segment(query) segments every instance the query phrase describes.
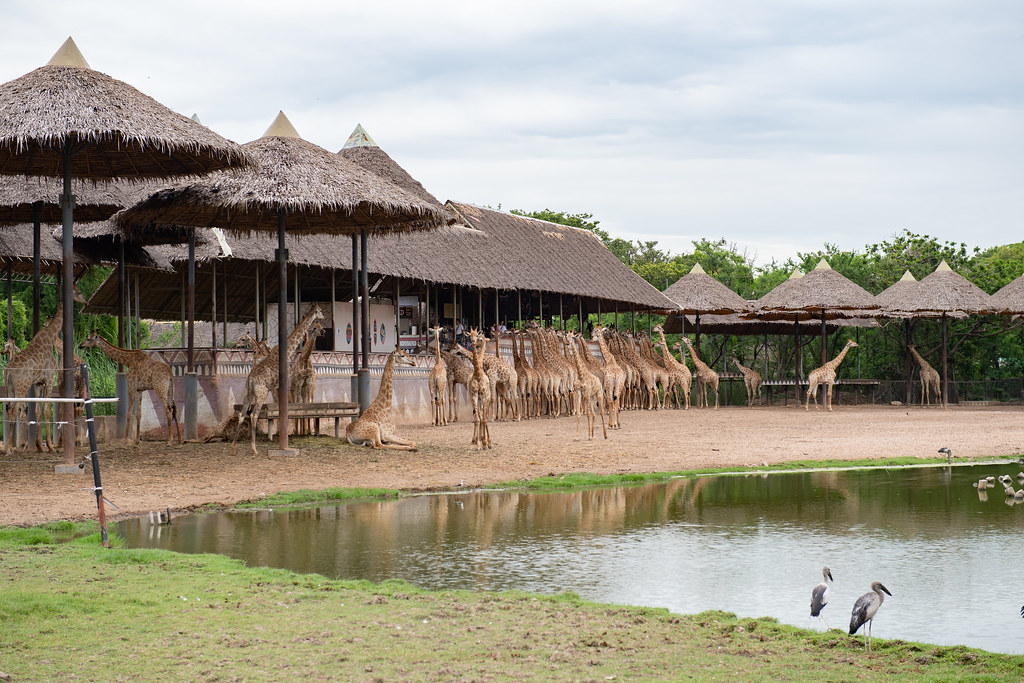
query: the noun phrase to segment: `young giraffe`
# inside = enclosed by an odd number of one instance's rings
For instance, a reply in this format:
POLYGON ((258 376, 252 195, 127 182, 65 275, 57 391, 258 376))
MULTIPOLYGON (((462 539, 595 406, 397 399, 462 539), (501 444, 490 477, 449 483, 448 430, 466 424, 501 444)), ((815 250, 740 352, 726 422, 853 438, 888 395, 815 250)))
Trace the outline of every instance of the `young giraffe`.
MULTIPOLYGON (((247 377, 244 399, 245 415, 250 417, 251 454, 257 455, 256 444, 256 424, 262 406, 269 396, 280 388, 279 358, 276 347, 272 347, 268 356, 254 362, 252 369, 247 377)), ((286 358, 291 358, 313 323, 325 318, 318 304, 314 304, 306 315, 286 338, 286 358)), ((237 439, 245 422, 244 417, 240 417, 235 435, 233 439, 231 453, 234 454, 237 439)), ((288 429, 287 425, 282 425, 281 429, 288 429)))
POLYGON ((931 401, 931 395, 935 397, 937 403, 941 403, 940 382, 940 375, 920 354, 916 349, 915 344, 909 344, 908 347, 912 355, 920 366, 920 377, 922 405, 930 405, 931 401))
POLYGON ((668 348, 662 326, 659 324, 653 328, 653 332, 659 333, 659 345, 666 368, 671 377, 670 384, 666 392, 666 397, 670 395, 676 400, 676 406, 679 407, 679 401, 675 394, 674 387, 678 385, 683 394, 685 409, 690 409, 690 398, 692 383, 692 373, 686 365, 678 361, 668 348))
POLYGON ((433 426, 447 426, 447 414, 448 372, 442 354, 440 344, 440 333, 442 328, 438 325, 430 328, 435 337, 436 358, 435 363, 431 369, 428 380, 428 384, 433 414, 433 426))
POLYGON ((474 432, 471 445, 477 445, 477 450, 488 449, 492 447, 489 433, 488 418, 490 396, 490 381, 485 372, 483 363, 485 339, 477 329, 471 328, 470 337, 472 347, 474 370, 469 386, 469 393, 473 407, 474 419, 474 432))
POLYGON ((141 351, 121 348, 103 339, 96 330, 80 344, 80 348, 98 347, 112 360, 127 367, 128 399, 128 420, 125 432, 125 441, 130 440, 131 426, 131 415, 136 414, 136 430, 134 443, 139 444, 141 437, 141 400, 143 391, 153 390, 163 406, 167 422, 167 445, 172 443, 171 423, 175 427, 178 443, 183 443, 174 400, 173 374, 168 364, 141 351))
POLYGON ((601 381, 586 366, 582 358, 581 345, 585 344, 584 340, 570 331, 567 335, 568 343, 567 350, 575 364, 577 372, 576 392, 580 404, 577 411, 577 428, 575 441, 579 439, 579 430, 582 414, 587 414, 589 441, 594 439, 595 403, 601 422, 604 439, 608 438, 605 420, 605 407, 604 392, 601 381))
POLYGON ((733 357, 732 360, 743 376, 747 395, 747 406, 752 408, 755 396, 760 403, 761 396, 761 387, 763 380, 761 375, 756 371, 741 364, 737 358, 733 357))
POLYGON ((605 340, 603 327, 598 323, 593 327, 592 339, 598 342, 603 361, 604 373, 604 379, 603 388, 605 395, 608 418, 608 428, 615 429, 620 429, 619 417, 620 403, 627 375, 610 350, 605 340))
POLYGON ((416 443, 399 437, 395 434, 396 428, 390 417, 393 399, 393 371, 396 363, 406 366, 415 367, 415 362, 398 346, 389 356, 384 368, 378 393, 362 415, 346 427, 346 438, 351 444, 369 446, 375 449, 385 449, 417 451, 416 443))
POLYGON ((809 383, 805 409, 809 411, 809 404, 813 396, 817 411, 819 408, 816 393, 818 386, 827 386, 825 402, 828 411, 832 411, 832 400, 833 386, 836 380, 836 370, 850 349, 859 345, 853 340, 849 340, 844 348, 837 356, 820 367, 811 371, 808 377, 809 383))
MULTIPOLYGON (((316 339, 324 334, 324 327, 318 322, 314 322, 307 334, 306 341, 289 374, 289 401, 295 403, 314 403, 317 376, 312 361, 311 354, 315 347, 316 339)), ((316 418, 311 418, 302 428, 308 435, 313 432, 312 425, 316 418)))
MULTIPOLYGON (((48 398, 56 373, 63 368, 58 364, 53 353, 54 346, 60 343, 63 319, 63 303, 59 303, 54 316, 43 325, 29 344, 10 359, 4 371, 5 383, 10 397, 27 397, 30 387, 36 387, 36 398, 48 398)), ((5 407, 5 414, 9 425, 13 425, 23 412, 27 414, 27 404, 8 401, 5 407)), ((4 453, 8 455, 15 438, 4 438, 4 453)), ((42 429, 36 429, 36 449, 42 451, 41 436, 42 429)), ((82 303, 87 302, 75 287, 73 300, 82 303)), ((46 433, 46 446, 49 451, 53 450, 50 434, 46 433)), ((45 404, 37 404, 39 418, 44 416, 45 404)))
POLYGON ((691 359, 697 372, 698 406, 705 409, 709 404, 706 394, 706 389, 710 386, 714 392, 715 400, 715 410, 719 410, 719 377, 717 373, 703 362, 699 358, 692 344, 688 338, 684 336, 681 341, 686 344, 691 356, 691 359))

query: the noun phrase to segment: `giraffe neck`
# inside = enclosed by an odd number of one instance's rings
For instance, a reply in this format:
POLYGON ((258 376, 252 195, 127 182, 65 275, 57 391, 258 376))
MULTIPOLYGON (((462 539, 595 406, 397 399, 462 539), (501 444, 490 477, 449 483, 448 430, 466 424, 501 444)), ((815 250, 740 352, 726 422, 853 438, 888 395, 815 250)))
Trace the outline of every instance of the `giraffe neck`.
POLYGON ((829 363, 830 368, 834 370, 843 360, 851 347, 852 346, 848 345, 829 363))
POLYGON ((134 360, 134 352, 117 346, 111 343, 99 336, 97 336, 101 349, 114 361, 126 366, 130 366, 134 360))
POLYGON ((386 411, 390 409, 393 397, 393 386, 392 379, 396 353, 394 351, 389 357, 383 370, 379 392, 373 402, 372 408, 378 411, 382 410, 386 411))
POLYGON ((287 356, 290 357, 298 348, 314 320, 314 313, 319 309, 314 305, 288 336, 286 342, 286 348, 287 356))
POLYGON ((925 360, 914 347, 911 347, 911 352, 917 363, 923 367, 927 367, 928 363, 925 360))
POLYGON ((700 360, 692 344, 689 340, 684 337, 685 343, 690 352, 693 361, 695 366, 701 369, 706 369, 709 367, 701 360, 700 360))
POLYGON ((62 329, 63 319, 63 303, 57 305, 58 306, 54 316, 44 324, 37 333, 26 349, 21 352, 22 354, 30 348, 36 349, 41 347, 47 349, 56 344, 56 341, 62 329))

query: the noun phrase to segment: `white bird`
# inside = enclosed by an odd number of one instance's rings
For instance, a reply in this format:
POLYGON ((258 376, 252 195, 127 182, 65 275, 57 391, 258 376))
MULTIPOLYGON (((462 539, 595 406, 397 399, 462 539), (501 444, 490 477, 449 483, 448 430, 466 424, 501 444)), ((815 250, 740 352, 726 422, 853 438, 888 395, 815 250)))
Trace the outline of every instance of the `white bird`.
POLYGON ((893 595, 881 582, 876 581, 871 583, 871 592, 862 595, 856 602, 852 611, 849 633, 853 635, 863 624, 868 623, 865 632, 865 646, 870 651, 871 631, 874 616, 884 600, 884 594, 893 595))
POLYGON ((834 581, 828 566, 822 567, 823 581, 813 588, 812 592, 811 607, 810 615, 825 621, 826 628, 831 628, 820 611, 827 605, 830 593, 829 581, 834 581))

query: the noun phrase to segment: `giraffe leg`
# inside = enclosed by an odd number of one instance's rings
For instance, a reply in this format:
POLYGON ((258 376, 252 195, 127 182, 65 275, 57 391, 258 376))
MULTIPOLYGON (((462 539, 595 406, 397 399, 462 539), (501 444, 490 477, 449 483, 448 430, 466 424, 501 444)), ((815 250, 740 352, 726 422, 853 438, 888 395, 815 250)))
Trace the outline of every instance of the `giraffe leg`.
POLYGON ((833 382, 832 384, 831 382, 827 384, 827 409, 830 413, 832 410, 833 382))

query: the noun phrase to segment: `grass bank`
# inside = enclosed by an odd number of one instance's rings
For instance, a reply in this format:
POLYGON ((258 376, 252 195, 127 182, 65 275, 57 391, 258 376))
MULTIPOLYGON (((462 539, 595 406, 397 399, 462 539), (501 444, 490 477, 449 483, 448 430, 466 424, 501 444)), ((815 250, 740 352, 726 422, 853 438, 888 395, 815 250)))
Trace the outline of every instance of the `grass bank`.
POLYGON ((859 639, 837 631, 818 633, 780 624, 773 619, 740 619, 721 611, 679 616, 660 609, 593 604, 570 594, 550 598, 522 593, 426 592, 401 582, 371 583, 335 580, 272 569, 249 568, 227 557, 99 547, 97 534, 57 544, 55 533, 70 535, 77 530, 65 524, 0 531, 0 624, 0 670, 16 680, 386 680, 520 679, 539 680, 850 680, 955 680, 1018 681, 1024 678, 1024 656, 998 655, 972 649, 876 639, 871 654, 865 652, 859 639))

